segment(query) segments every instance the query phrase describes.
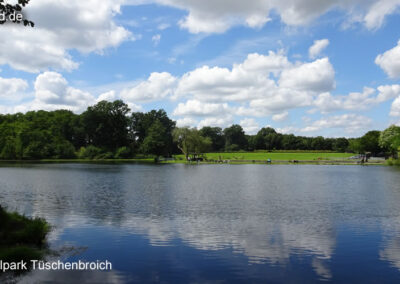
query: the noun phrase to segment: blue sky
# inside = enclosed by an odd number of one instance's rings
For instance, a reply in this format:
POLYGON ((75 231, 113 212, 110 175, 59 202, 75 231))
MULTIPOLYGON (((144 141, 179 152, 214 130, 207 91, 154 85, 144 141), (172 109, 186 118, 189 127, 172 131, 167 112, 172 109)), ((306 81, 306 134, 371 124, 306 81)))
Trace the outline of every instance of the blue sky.
POLYGON ((226 127, 234 123, 241 124, 248 134, 252 134, 262 127, 271 126, 281 132, 309 136, 355 137, 373 129, 383 130, 391 124, 400 122, 400 45, 399 14, 400 0, 350 0, 346 1, 284 0, 214 1, 172 0, 66 1, 34 0, 26 7, 26 16, 37 24, 34 29, 13 25, 0 26, 0 34, 2 38, 0 58, 0 113, 12 113, 41 109, 52 110, 62 108, 80 112, 100 100, 122 99, 135 111, 146 111, 163 108, 181 126, 201 127, 206 125, 226 127))

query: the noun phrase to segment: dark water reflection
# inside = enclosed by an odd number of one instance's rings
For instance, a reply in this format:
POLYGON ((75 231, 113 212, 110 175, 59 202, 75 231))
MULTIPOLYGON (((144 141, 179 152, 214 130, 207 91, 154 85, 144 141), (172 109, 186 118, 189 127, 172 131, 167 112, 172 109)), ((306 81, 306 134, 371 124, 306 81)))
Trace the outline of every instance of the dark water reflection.
POLYGON ((208 282, 283 282, 306 283, 324 281, 348 283, 391 283, 400 281, 400 170, 387 167, 331 166, 202 165, 198 166, 168 165, 40 164, 42 165, 0 166, 0 203, 31 216, 46 217, 55 226, 49 239, 53 248, 69 245, 88 247, 82 254, 61 258, 70 261, 81 259, 86 261, 107 260, 113 262, 113 272, 33 272, 20 280, 26 283, 52 281, 83 283, 163 282, 167 283, 208 282))

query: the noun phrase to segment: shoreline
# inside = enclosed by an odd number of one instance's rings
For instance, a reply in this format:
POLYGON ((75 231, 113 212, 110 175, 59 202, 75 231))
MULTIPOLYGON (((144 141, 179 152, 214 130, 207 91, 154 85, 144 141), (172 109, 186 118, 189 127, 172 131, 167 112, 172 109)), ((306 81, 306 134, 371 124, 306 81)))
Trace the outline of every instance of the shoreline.
POLYGON ((348 160, 296 160, 296 162, 284 160, 274 160, 270 163, 262 160, 226 160, 221 162, 215 161, 189 162, 182 160, 171 160, 155 162, 153 158, 147 159, 100 159, 96 160, 82 159, 53 159, 31 160, 0 160, 0 164, 28 164, 53 163, 57 164, 68 163, 82 163, 93 164, 97 163, 101 164, 120 163, 133 164, 137 163, 152 164, 176 164, 199 165, 220 164, 243 165, 248 164, 271 165, 359 165, 363 166, 374 165, 385 166, 387 165, 386 161, 378 162, 378 161, 362 163, 358 160, 354 161, 348 160))

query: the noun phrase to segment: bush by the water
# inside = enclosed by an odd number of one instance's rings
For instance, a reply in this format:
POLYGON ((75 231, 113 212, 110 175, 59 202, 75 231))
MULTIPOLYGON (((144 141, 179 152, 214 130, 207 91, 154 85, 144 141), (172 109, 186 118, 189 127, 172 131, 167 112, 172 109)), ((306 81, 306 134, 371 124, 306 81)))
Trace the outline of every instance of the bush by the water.
POLYGON ((395 159, 391 158, 387 160, 387 164, 391 166, 400 166, 400 159, 395 159))
POLYGON ((125 146, 123 147, 121 147, 117 149, 115 156, 115 158, 119 159, 130 158, 132 156, 132 152, 130 148, 125 146))
POLYGON ((44 248, 46 236, 50 229, 49 224, 44 220, 40 218, 28 218, 17 213, 12 213, 8 212, 0 206, 0 260, 7 261, 15 261, 36 259, 40 259, 42 255, 41 249, 44 248))

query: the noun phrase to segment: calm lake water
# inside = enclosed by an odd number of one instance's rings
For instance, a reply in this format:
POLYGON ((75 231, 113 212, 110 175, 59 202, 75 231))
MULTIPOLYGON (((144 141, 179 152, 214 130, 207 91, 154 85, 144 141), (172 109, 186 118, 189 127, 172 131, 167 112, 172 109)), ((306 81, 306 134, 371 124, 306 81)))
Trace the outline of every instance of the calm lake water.
POLYGON ((112 262, 114 270, 107 272, 85 271, 86 272, 34 271, 18 279, 23 283, 63 282, 68 283, 217 283, 303 283, 324 282, 347 283, 400 283, 400 170, 390 167, 278 165, 199 165, 83 164, 52 164, 4 165, 0 167, 0 203, 27 215, 44 217, 54 226, 48 240, 52 249, 60 251, 61 256, 52 258, 67 261, 86 261, 107 260, 112 262))

